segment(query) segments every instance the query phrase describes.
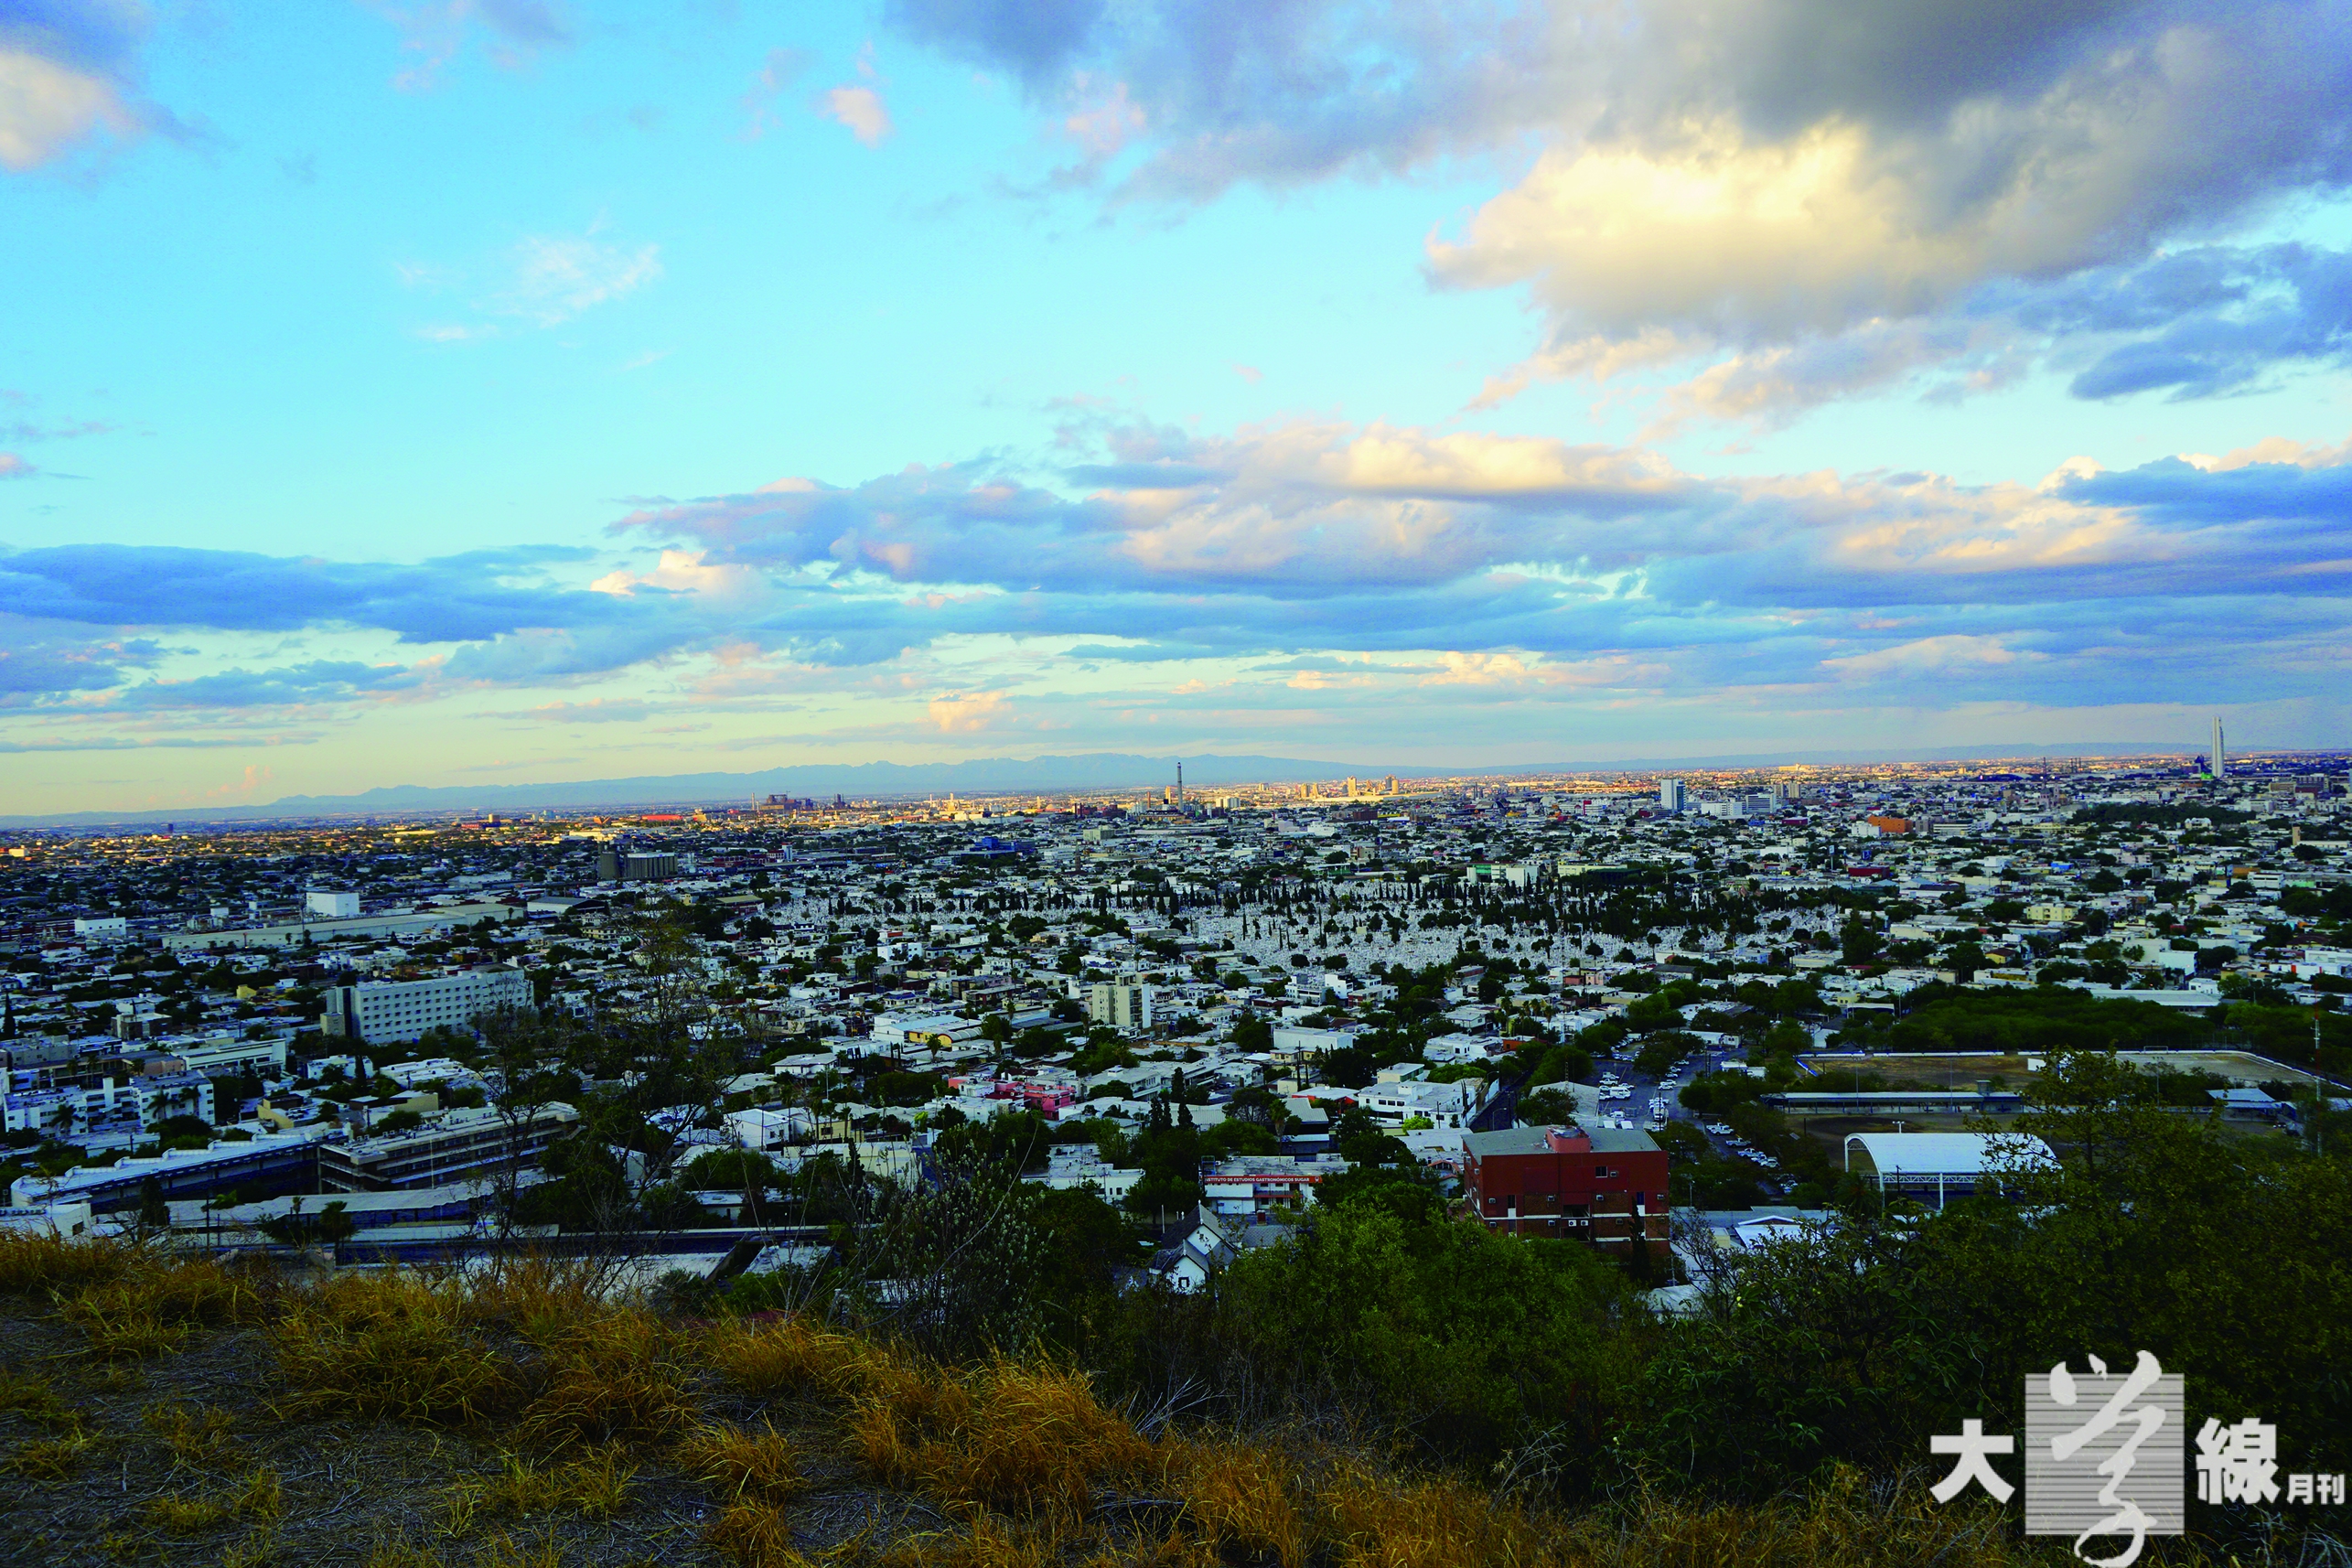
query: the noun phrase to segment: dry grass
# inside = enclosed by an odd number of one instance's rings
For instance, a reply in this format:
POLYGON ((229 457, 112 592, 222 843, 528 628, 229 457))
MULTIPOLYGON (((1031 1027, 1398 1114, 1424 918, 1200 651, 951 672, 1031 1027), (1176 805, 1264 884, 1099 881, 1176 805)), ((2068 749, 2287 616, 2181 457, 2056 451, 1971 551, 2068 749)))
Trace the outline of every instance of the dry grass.
POLYGON ((1172 1454, 1168 1473, 1184 1502, 1184 1520, 1209 1548, 1257 1561, 1271 1561, 1285 1568, 1301 1568, 1307 1544, 1306 1521, 1294 1494, 1297 1468, 1288 1455, 1235 1442, 1187 1444, 1172 1454))
POLYGON ((203 1405, 158 1405, 149 1406, 143 1413, 144 1423, 168 1447, 177 1464, 198 1469, 227 1470, 242 1463, 246 1455, 232 1435, 236 1417, 227 1410, 203 1405))
POLYGON ((619 1444, 596 1449, 568 1462, 542 1465, 517 1454, 504 1455, 502 1473, 489 1478, 465 1478, 455 1482, 443 1492, 447 1534, 469 1534, 480 1514, 530 1517, 557 1512, 596 1520, 613 1518, 627 1507, 638 1467, 619 1444))
MULTIPOLYGON (((964 1368, 938 1366, 886 1343, 798 1319, 685 1327, 610 1296, 596 1268, 521 1260, 473 1277, 390 1270, 282 1286, 152 1249, 0 1237, 0 1290, 26 1300, 48 1348, 65 1354, 56 1383, 28 1369, 0 1369, 0 1410, 49 1430, 0 1459, 43 1509, 85 1509, 81 1555, 142 1563, 170 1555, 162 1540, 215 1535, 222 1562, 365 1561, 369 1568, 548 1568, 564 1560, 634 1563, 691 1518, 708 1520, 701 1546, 665 1547, 660 1561, 729 1560, 743 1568, 811 1568, 811 1560, 925 1568, 2015 1568, 2066 1561, 2063 1542, 2022 1541, 1997 1509, 1934 1506, 1921 1481, 1832 1475, 1810 1494, 1740 1507, 1655 1491, 1571 1516, 1548 1512, 1456 1479, 1412 1472, 1307 1435, 1142 1435, 1072 1369, 1006 1358, 964 1368), (390 1419, 441 1431, 355 1436, 361 1474, 338 1452, 317 1466, 249 1410, 263 1350, 275 1355, 287 1422, 390 1419), (284 1481, 262 1459, 365 1496, 360 1511, 317 1533, 343 1502, 284 1481), (407 1443, 414 1467, 394 1483, 367 1473, 379 1454, 407 1443), (443 1539, 413 1540, 418 1497, 439 1499, 443 1539), (177 1378, 174 1360, 132 1364, 176 1347, 196 1355, 202 1377, 177 1378), (234 1411, 163 1396, 198 1388, 234 1411), (474 1444, 494 1433, 500 1445, 491 1470, 474 1444)), ((2168 1548, 2166 1564, 2202 1561, 2168 1548)))
POLYGON ((63 1316, 82 1329, 92 1354, 102 1359, 139 1359, 177 1352, 198 1327, 215 1327, 255 1320, 263 1309, 263 1293, 251 1277, 234 1273, 210 1259, 171 1260, 150 1252, 136 1254, 113 1272, 101 1272, 70 1294, 54 1286, 53 1293, 63 1296, 63 1316))
POLYGON ((27 1479, 60 1480, 73 1474, 81 1461, 96 1445, 95 1439, 78 1427, 51 1438, 36 1440, 20 1444, 0 1462, 0 1466, 27 1479))
POLYGON ((704 1482, 727 1505, 749 1502, 774 1508, 783 1505, 808 1488, 802 1455, 795 1444, 770 1426, 752 1429, 724 1423, 698 1428, 680 1442, 673 1455, 681 1469, 704 1482))
MULTIPOLYGON (((1713 1505, 1652 1493, 1636 1498, 1615 1514, 1589 1514, 1559 1528, 1555 1559, 1566 1568, 1711 1568, 1732 1562, 1752 1568, 2017 1568, 2020 1564, 2072 1563, 2063 1544, 2019 1541, 1999 1510, 1988 1507, 1943 1509, 1928 1498, 1921 1484, 1874 1489, 1853 1470, 1840 1470, 1801 1499, 1783 1499, 1766 1506, 1713 1505)), ((2204 1563, 2200 1553, 2168 1553, 2174 1563, 2204 1563)))
POLYGON ((1492 1496, 1448 1480, 1405 1480, 1376 1474, 1358 1462, 1337 1467, 1321 1498, 1331 1557, 1342 1568, 1451 1568, 1455 1563, 1520 1564, 1543 1562, 1553 1558, 1541 1531, 1525 1512, 1498 1502, 1492 1496))
POLYGON ((250 1472, 234 1500, 234 1508, 242 1517, 267 1522, 274 1522, 284 1516, 285 1497, 282 1480, 274 1470, 262 1466, 250 1472))
POLYGON ((680 1339, 666 1325, 644 1312, 609 1309, 558 1327, 548 1324, 541 1346, 542 1359, 533 1370, 539 1384, 521 1415, 516 1434, 526 1444, 548 1446, 667 1437, 694 1423, 701 1412, 689 1389, 693 1369, 682 1356, 680 1339))
POLYGON ((867 1393, 878 1380, 904 1374, 904 1360, 874 1342, 825 1328, 796 1316, 771 1321, 726 1323, 706 1332, 700 1348, 703 1359, 740 1390, 759 1396, 788 1394, 845 1400, 867 1393))
POLYGON ((883 1568, 1044 1568, 1063 1559, 1063 1542, 1058 1531, 1050 1528, 1015 1526, 983 1516, 974 1519, 965 1530, 918 1536, 881 1557, 883 1568))
POLYGON ((293 1294, 274 1330, 274 1349, 294 1393, 290 1407, 312 1414, 347 1413, 457 1427, 507 1426, 522 1445, 552 1448, 665 1437, 698 1420, 701 1410, 689 1387, 695 1372, 677 1332, 649 1313, 608 1304, 585 1286, 586 1272, 553 1266, 499 1272, 480 1282, 397 1272, 341 1278, 308 1292, 293 1294))
POLYGON ((476 1568, 564 1568, 562 1549, 553 1539, 543 1540, 535 1545, 525 1545, 510 1536, 500 1535, 492 1538, 477 1548, 474 1559, 476 1568))
POLYGON ((796 1547, 786 1510, 760 1501, 746 1499, 725 1507, 705 1532, 706 1541, 743 1568, 808 1568, 808 1560, 796 1547))
POLYGON ((0 1369, 0 1411, 16 1412, 40 1424, 54 1427, 72 1426, 79 1422, 75 1412, 60 1398, 49 1380, 37 1373, 13 1369, 0 1369))
POLYGON ((292 1296, 273 1332, 274 1350, 293 1392, 288 1408, 313 1415, 349 1414, 455 1425, 476 1425, 514 1408, 520 1391, 511 1363, 468 1329, 464 1292, 447 1282, 405 1273, 343 1277, 292 1296))
POLYGON ((403 1538, 378 1540, 361 1561, 364 1568, 562 1568, 564 1561, 560 1545, 552 1538, 532 1545, 526 1545, 503 1533, 486 1538, 464 1557, 451 1557, 435 1549, 403 1538))
POLYGON ((1072 1521, 1090 1514, 1097 1487, 1153 1474, 1159 1451, 1125 1420, 1099 1403, 1084 1373, 999 1359, 970 1372, 942 1370, 883 1385, 852 1412, 847 1426, 852 1449, 870 1471, 887 1483, 920 1491, 971 1517, 988 1510, 1072 1521))
POLYGON ((1146 1536, 1100 1551, 1086 1560, 1086 1568, 1220 1568, 1222 1559, 1212 1550, 1190 1535, 1180 1531, 1164 1536, 1146 1536))
POLYGON ((48 1233, 13 1233, 0 1237, 0 1294, 14 1295, 59 1294, 122 1276, 145 1257, 137 1248, 110 1240, 66 1240, 48 1233))
POLYGON ((163 1494, 142 1500, 134 1510, 143 1523, 170 1535, 194 1535, 210 1532, 234 1520, 244 1519, 264 1525, 274 1524, 285 1512, 283 1484, 275 1471, 261 1466, 250 1474, 237 1491, 203 1494, 163 1494))
POLYGON ((185 1535, 207 1533, 224 1524, 232 1515, 229 1499, 217 1496, 165 1495, 143 1500, 135 1510, 141 1522, 169 1534, 185 1535))

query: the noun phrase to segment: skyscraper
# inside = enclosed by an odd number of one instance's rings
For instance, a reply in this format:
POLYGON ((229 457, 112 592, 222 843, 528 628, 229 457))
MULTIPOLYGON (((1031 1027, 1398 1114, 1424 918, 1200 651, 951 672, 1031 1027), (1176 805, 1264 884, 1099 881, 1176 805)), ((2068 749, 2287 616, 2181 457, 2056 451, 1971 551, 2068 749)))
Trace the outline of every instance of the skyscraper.
POLYGON ((2224 731, 2222 720, 2217 714, 2213 720, 2212 747, 2210 757, 2212 776, 2218 779, 2227 776, 2224 731))
POLYGON ((1679 814, 1687 809, 1687 788, 1683 780, 1677 779, 1662 779, 1659 786, 1659 804, 1666 811, 1679 814))

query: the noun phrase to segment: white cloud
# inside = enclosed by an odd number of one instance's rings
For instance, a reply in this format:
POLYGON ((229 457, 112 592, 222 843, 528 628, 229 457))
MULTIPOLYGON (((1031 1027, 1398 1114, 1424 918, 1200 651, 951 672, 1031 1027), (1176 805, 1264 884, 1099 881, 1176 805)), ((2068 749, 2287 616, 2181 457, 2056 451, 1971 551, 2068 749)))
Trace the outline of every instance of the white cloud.
POLYGON ((1850 677, 1871 679, 1919 677, 1960 670, 2003 666, 2043 660, 2044 656, 2030 650, 2015 650, 1996 636, 1949 634, 1925 638, 1855 655, 1824 659, 1823 664, 1850 677))
POLYGON ((818 102, 819 113, 848 128, 864 145, 875 148, 893 133, 894 125, 886 104, 878 90, 865 86, 845 85, 833 87, 822 94, 818 102))
POLYGON ((631 248, 610 245, 587 237, 534 236, 522 241, 513 254, 513 280, 499 304, 505 311, 549 328, 559 325, 600 304, 624 296, 662 275, 659 245, 650 243, 631 248))
POLYGON ((969 734, 993 727, 1007 714, 1004 693, 999 692, 952 692, 930 701, 927 707, 931 723, 941 732, 952 734, 969 734))
POLYGON ((101 75, 84 72, 26 50, 0 47, 0 166, 19 172, 35 168, 103 134, 126 141, 140 135, 145 126, 114 83, 101 75))

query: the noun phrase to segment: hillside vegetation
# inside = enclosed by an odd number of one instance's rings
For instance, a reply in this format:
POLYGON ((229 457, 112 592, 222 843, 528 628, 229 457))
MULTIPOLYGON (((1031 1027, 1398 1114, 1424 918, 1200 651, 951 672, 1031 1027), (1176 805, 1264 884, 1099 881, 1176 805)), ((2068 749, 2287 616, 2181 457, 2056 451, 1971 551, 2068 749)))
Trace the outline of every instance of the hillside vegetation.
MULTIPOLYGON (((2190 1413, 2275 1422, 2282 1470, 2342 1470, 2352 1414, 2345 1337, 2352 1317, 2352 1187, 2343 1158, 2249 1144, 2164 1107, 2109 1058, 2059 1064, 2051 1103, 2028 1118, 2067 1158, 2024 1203, 1963 1203, 1944 1215, 1854 1212, 1824 1245, 1778 1248, 1745 1263, 1696 1319, 1662 1323, 1638 1304, 1634 1282, 1573 1244, 1505 1239, 1446 1216, 1406 1170, 1360 1184, 1289 1243, 1247 1255, 1196 1296, 1112 1290, 1068 1274, 1064 1314, 1032 1311, 1037 1274, 942 1231, 941 1258, 980 1261, 915 1333, 843 1285, 631 1292, 618 1261, 520 1257, 449 1273, 234 1267, 155 1241, 0 1238, 0 1458, 16 1485, 0 1538, 10 1561, 503 1568, 560 1563, 1199 1564, 1309 1568, 1885 1563, 1962 1568, 2069 1561, 2062 1542, 2022 1540, 2014 1509, 1928 1500, 1928 1437, 1971 1415, 2017 1432, 2022 1376, 2064 1357, 2152 1350, 2188 1378, 2190 1413)), ((2148 1562, 2318 1564, 2344 1560, 2330 1513, 2191 1506, 2192 1540, 2153 1543, 2148 1562)), ((971 1200, 995 1176, 980 1170, 954 1209, 1002 1227, 1010 1199, 971 1200)))
POLYGON ((5 1528, 16 1559, 61 1563, 360 1563, 377 1568, 655 1563, 1022 1565, 1055 1563, 1447 1568, 1454 1564, 1943 1563, 1961 1568, 2047 1560, 2018 1547, 1994 1515, 1928 1504, 1916 1477, 1870 1485, 1850 1468, 1765 1507, 1712 1506, 1648 1491, 1571 1515, 1501 1487, 1398 1466, 1373 1447, 1294 1425, 1251 1433, 1187 1432, 1105 1405, 1082 1373, 1045 1361, 994 1359, 954 1368, 800 1319, 685 1321, 607 1300, 598 1266, 535 1262, 461 1280, 398 1273, 292 1281, 125 1244, 0 1241, 0 1276, 13 1305, 9 1366, 0 1379, 16 1498, 5 1528))

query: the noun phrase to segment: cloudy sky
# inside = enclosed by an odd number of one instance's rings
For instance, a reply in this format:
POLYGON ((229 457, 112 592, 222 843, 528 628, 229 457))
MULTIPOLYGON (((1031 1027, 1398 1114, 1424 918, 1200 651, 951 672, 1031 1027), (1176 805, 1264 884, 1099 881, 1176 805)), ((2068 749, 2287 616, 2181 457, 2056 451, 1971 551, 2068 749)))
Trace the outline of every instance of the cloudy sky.
POLYGON ((1251 752, 1377 765, 1491 765, 1750 751, 2196 741, 2217 711, 2249 746, 2352 742, 2352 14, 2338 3, 1944 0, 897 0, 835 5, 593 0, 0 0, 0 812, 232 804, 391 783, 510 782, 840 761, 1091 752, 1251 752))

